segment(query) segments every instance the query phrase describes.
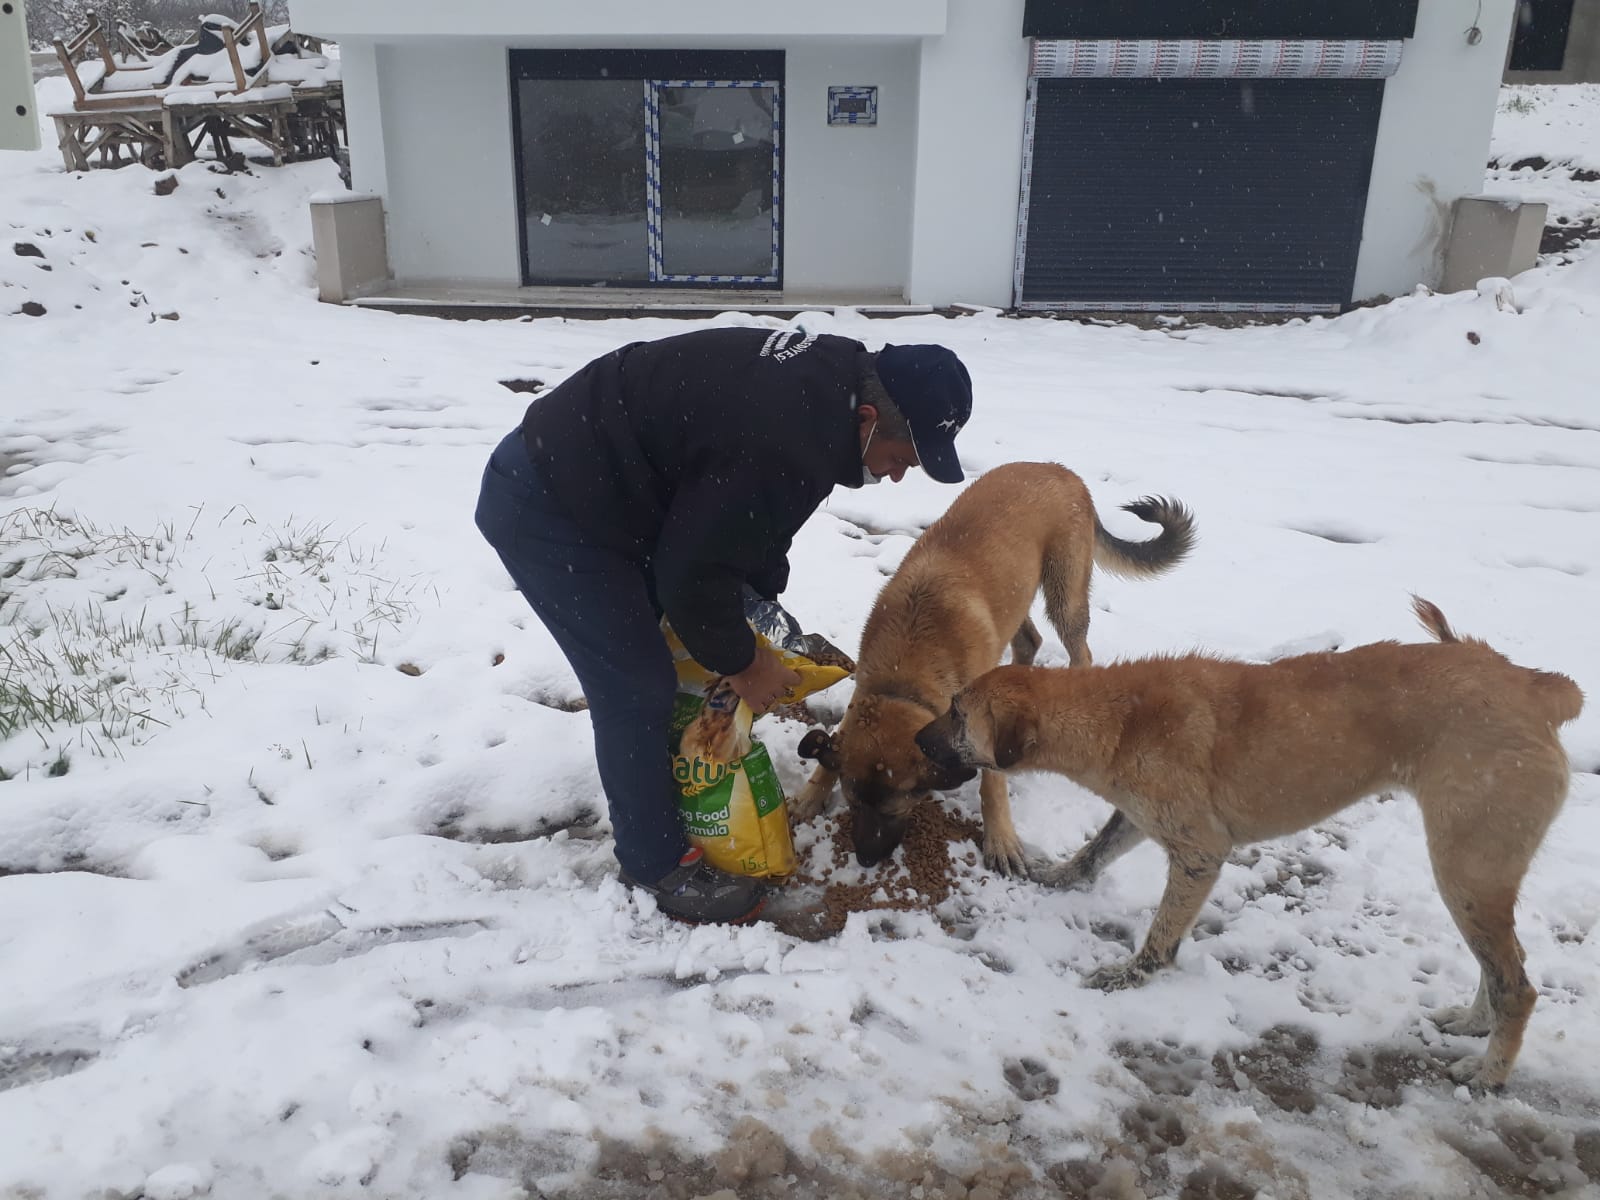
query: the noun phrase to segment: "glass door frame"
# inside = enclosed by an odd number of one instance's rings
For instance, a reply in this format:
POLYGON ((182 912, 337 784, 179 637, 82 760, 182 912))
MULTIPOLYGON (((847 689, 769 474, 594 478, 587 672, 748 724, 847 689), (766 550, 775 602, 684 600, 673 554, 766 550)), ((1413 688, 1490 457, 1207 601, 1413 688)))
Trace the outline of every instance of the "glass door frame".
POLYGON ((650 282, 701 285, 740 284, 763 284, 776 286, 781 284, 782 223, 782 83, 774 80, 734 80, 677 79, 673 80, 646 80, 646 138, 647 218, 650 282), (769 89, 773 92, 772 163, 772 245, 771 272, 761 275, 719 275, 673 274, 666 270, 662 207, 660 119, 661 92, 668 88, 712 88, 769 89))
POLYGON ((786 53, 781 50, 651 50, 625 49, 514 49, 507 52, 516 220, 522 286, 604 288, 713 288, 733 285, 754 290, 778 290, 782 288, 783 246, 782 205, 784 142, 782 135, 786 53), (578 283, 540 278, 530 259, 520 86, 522 80, 599 79, 638 81, 642 88, 641 119, 646 125, 646 186, 647 258, 638 281, 578 283), (767 87, 773 90, 773 124, 772 267, 767 275, 671 275, 665 269, 667 254, 662 234, 659 134, 659 87, 709 87, 767 87))

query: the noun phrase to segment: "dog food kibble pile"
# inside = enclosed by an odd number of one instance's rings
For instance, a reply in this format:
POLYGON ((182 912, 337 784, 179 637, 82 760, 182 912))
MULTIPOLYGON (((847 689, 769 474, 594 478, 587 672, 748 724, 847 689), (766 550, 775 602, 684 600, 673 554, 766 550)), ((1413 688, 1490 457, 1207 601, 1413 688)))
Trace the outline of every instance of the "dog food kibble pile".
POLYGON ((948 898, 957 878, 958 861, 952 857, 953 847, 967 842, 961 857, 970 867, 978 862, 977 844, 981 844, 981 827, 973 820, 947 811, 941 804, 925 801, 915 809, 902 849, 906 869, 902 871, 888 862, 866 872, 863 882, 835 882, 835 872, 856 873, 850 813, 842 810, 824 817, 820 828, 831 837, 832 862, 819 870, 804 860, 791 885, 821 889, 821 912, 815 912, 807 937, 829 937, 841 930, 851 912, 931 910, 948 898))

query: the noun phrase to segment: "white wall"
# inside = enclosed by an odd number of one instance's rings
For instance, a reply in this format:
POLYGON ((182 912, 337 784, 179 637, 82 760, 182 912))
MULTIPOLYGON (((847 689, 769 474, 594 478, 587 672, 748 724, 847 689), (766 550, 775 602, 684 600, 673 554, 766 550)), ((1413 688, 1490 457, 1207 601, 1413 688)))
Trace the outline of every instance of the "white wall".
MULTIPOLYGON (((395 278, 411 284, 520 285, 515 169, 507 47, 500 41, 455 38, 355 44, 358 71, 370 62, 380 81, 382 136, 362 100, 375 93, 370 84, 350 88, 353 185, 386 198, 391 265, 395 278)), ((788 46, 786 61, 784 237, 786 289, 825 290, 838 297, 904 295, 910 251, 911 191, 917 116, 917 45, 913 41, 838 43, 810 39, 788 46), (829 127, 825 119, 829 84, 877 84, 880 122, 876 127, 829 127)))
POLYGON ((367 40, 357 39, 339 44, 345 106, 346 131, 350 155, 352 188, 381 196, 388 192, 383 115, 380 105, 381 85, 376 44, 367 40))
MULTIPOLYGON (((949 0, 943 37, 868 39, 710 37, 510 39, 517 45, 633 45, 787 49, 785 286, 795 292, 902 294, 913 303, 1010 305, 1028 45, 1020 36, 1023 0, 949 0), (829 128, 824 117, 828 84, 878 84, 881 122, 875 129, 829 128)), ((357 37, 343 42, 355 187, 385 196, 393 272, 400 281, 516 286, 520 280, 507 38, 442 37, 374 43, 357 37)), ((1452 200, 1481 190, 1504 47, 1515 0, 1484 0, 1477 46, 1464 40, 1479 0, 1421 0, 1416 36, 1408 42, 1399 72, 1387 82, 1353 298, 1403 293, 1439 279, 1452 200)))
POLYGON ((784 287, 797 292, 825 290, 847 300, 852 293, 904 295, 910 261, 913 177, 918 114, 918 48, 916 42, 860 44, 806 42, 789 48, 786 64, 785 251, 784 287), (878 85, 878 124, 874 127, 829 127, 826 117, 828 85, 878 85))
MULTIPOLYGON (((487 40, 443 39, 377 46, 387 178, 386 201, 391 265, 395 279, 413 283, 448 282, 509 286, 520 285, 516 192, 507 48, 501 43, 487 40)), ((366 189, 360 178, 353 177, 355 187, 366 189)))
POLYGON ((1400 69, 1386 82, 1353 299, 1408 293, 1419 282, 1433 286, 1440 280, 1453 200, 1482 191, 1499 82, 1516 0, 1483 0, 1479 16, 1479 0, 1421 0, 1415 36, 1406 42, 1400 69), (1483 36, 1477 45, 1469 45, 1464 34, 1476 19, 1483 36))
POLYGON ((1024 0, 950 0, 947 34, 922 42, 919 117, 920 136, 916 164, 909 301, 920 303, 966 302, 1009 307, 1019 194, 1029 44, 1021 35, 1024 0))

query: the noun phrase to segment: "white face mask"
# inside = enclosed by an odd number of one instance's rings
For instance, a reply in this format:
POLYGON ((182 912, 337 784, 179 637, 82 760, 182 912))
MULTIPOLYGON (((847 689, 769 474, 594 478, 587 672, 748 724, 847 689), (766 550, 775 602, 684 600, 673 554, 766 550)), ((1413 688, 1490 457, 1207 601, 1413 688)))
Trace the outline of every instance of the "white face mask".
POLYGON ((880 484, 887 476, 873 474, 867 466, 865 460, 866 453, 876 432, 877 425, 875 421, 862 450, 862 482, 863 486, 880 484))

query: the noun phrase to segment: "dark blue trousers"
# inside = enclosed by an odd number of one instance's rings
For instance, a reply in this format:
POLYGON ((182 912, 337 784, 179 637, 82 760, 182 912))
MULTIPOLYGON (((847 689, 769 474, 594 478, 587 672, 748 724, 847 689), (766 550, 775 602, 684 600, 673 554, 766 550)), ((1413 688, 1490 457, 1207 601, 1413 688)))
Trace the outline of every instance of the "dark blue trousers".
POLYGON ((668 729, 676 691, 676 671, 662 635, 648 568, 622 554, 595 545, 542 493, 519 430, 515 430, 498 445, 484 471, 475 524, 500 557, 511 578, 568 658, 588 701, 599 774, 614 829, 617 859, 630 876, 649 883, 668 873, 688 849, 669 761, 668 729))

